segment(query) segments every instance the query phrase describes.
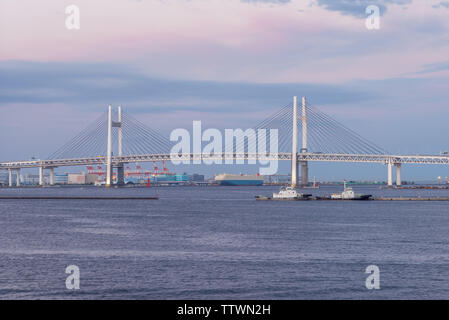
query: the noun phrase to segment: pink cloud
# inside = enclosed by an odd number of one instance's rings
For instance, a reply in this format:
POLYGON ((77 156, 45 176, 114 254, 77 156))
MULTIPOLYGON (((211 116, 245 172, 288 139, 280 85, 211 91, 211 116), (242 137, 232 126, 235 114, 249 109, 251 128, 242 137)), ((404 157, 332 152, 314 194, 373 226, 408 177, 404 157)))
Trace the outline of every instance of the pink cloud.
POLYGON ((238 0, 225 1, 179 0, 159 1, 101 0, 93 2, 88 0, 68 1, 25 1, 3 0, 0 4, 0 60, 75 61, 110 61, 135 64, 145 72, 167 77, 212 80, 273 82, 295 82, 300 81, 325 82, 337 82, 355 79, 376 79, 397 76, 416 71, 420 66, 441 61, 449 55, 449 44, 446 40, 449 24, 442 10, 435 10, 430 4, 421 2, 411 4, 406 11, 400 6, 391 6, 381 21, 381 31, 368 31, 364 25, 364 20, 329 11, 317 6, 309 6, 309 1, 296 1, 283 5, 243 3, 238 0), (81 12, 81 30, 71 32, 65 28, 65 6, 69 4, 79 5, 81 12), (442 31, 422 35, 422 41, 417 41, 416 23, 424 30, 431 21, 440 23, 442 31), (435 43, 439 43, 439 50, 432 49, 435 43), (409 28, 415 31, 411 37, 409 28))

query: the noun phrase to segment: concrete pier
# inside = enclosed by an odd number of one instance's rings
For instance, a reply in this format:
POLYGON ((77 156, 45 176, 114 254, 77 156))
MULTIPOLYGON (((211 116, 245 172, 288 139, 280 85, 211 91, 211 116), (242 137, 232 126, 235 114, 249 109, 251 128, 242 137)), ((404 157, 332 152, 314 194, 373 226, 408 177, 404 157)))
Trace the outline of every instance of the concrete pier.
POLYGON ((19 187, 20 185, 20 169, 16 169, 16 186, 19 187))
POLYGON ((393 197, 389 198, 385 197, 381 197, 379 198, 373 198, 370 200, 379 201, 449 201, 449 198, 445 197, 399 197, 393 197))
POLYGON ((301 183, 303 187, 308 186, 309 182, 308 173, 308 162, 306 161, 302 161, 301 164, 301 183))
POLYGON ((118 166, 117 167, 117 185, 121 186, 125 185, 125 176, 124 165, 122 164, 118 166))
POLYGON ((396 165, 395 163, 396 171, 396 184, 397 186, 401 186, 402 185, 401 168, 402 164, 401 163, 397 163, 396 165))
POLYGON ((43 167, 39 167, 39 186, 43 186, 44 184, 44 169, 43 167))
POLYGON ((392 187, 393 185, 393 165, 390 161, 387 165, 388 165, 388 179, 387 183, 389 187, 392 187))
POLYGON ((97 196, 99 197, 93 196, 0 196, 0 200, 159 200, 158 196, 144 197, 113 197, 103 196, 105 197, 97 196))
POLYGON ((8 169, 9 179, 9 187, 12 187, 13 186, 12 175, 12 169, 8 169))
POLYGON ((50 180, 49 182, 52 187, 54 184, 54 169, 53 167, 49 169, 50 171, 50 180))

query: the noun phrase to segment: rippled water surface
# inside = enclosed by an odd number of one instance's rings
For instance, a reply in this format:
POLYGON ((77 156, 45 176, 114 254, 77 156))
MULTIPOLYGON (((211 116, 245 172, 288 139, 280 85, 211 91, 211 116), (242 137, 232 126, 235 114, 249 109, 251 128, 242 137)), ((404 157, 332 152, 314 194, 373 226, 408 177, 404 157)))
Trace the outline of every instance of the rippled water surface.
MULTIPOLYGON (((105 189, 92 187, 78 188, 54 188, 0 189, 0 195, 52 195, 141 196, 159 194, 159 201, 94 200, 0 200, 0 299, 90 299, 95 298, 128 299, 369 299, 377 298, 388 299, 449 298, 449 202, 333 202, 329 201, 285 202, 255 201, 254 196, 260 194, 269 195, 278 188, 270 187, 178 187, 105 189), (380 268, 381 290, 365 289, 365 268, 372 263, 380 268), (80 268, 81 288, 77 291, 67 291, 65 268, 73 264, 80 268)), ((357 192, 388 196, 449 196, 449 190, 381 190, 377 187, 356 187, 357 192)), ((339 190, 334 187, 324 187, 318 190, 308 189, 307 193, 328 194, 339 190)))

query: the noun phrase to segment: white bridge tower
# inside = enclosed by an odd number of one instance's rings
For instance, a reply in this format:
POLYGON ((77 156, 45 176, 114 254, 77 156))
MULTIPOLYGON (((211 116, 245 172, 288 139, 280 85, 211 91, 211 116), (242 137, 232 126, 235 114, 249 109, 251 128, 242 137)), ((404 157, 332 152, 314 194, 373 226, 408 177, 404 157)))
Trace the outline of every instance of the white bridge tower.
MULTIPOLYGON (((113 177, 113 166, 112 159, 113 155, 112 148, 112 128, 117 126, 118 130, 118 155, 119 157, 123 156, 123 137, 122 114, 122 109, 120 105, 118 108, 118 117, 117 121, 113 121, 112 116, 112 108, 110 104, 108 108, 107 137, 107 143, 106 166, 106 187, 110 187, 112 183, 113 177)), ((116 164, 117 170, 117 185, 124 185, 124 163, 116 164)))
MULTIPOLYGON (((298 164, 301 163, 301 186, 308 186, 308 161, 302 161, 298 162, 297 144, 298 130, 298 101, 297 96, 293 96, 293 119, 292 142, 292 153, 291 176, 291 183, 292 187, 296 187, 298 183, 298 164)), ((300 152, 303 153, 307 153, 307 121, 306 102, 306 98, 302 96, 302 108, 301 112, 302 128, 302 146, 300 152)))

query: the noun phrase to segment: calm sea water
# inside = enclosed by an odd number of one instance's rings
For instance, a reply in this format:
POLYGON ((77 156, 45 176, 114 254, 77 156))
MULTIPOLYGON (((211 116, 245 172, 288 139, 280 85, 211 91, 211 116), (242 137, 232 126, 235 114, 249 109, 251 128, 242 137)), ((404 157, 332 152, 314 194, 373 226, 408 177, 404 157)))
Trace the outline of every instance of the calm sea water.
MULTIPOLYGON (((0 299, 11 299, 219 299, 406 299, 449 298, 449 202, 256 202, 253 197, 258 194, 269 195, 278 188, 270 187, 175 187, 107 189, 86 187, 80 188, 0 189, 0 195, 132 195, 141 196, 159 194, 159 201, 51 200, 0 200, 0 299), (365 286, 365 267, 373 264, 380 268, 380 290, 367 290, 365 286), (67 291, 65 268, 74 264, 80 268, 81 288, 76 291, 67 291)), ((449 196, 449 191, 380 190, 376 187, 356 187, 358 192, 389 196, 449 196)), ((331 186, 317 190, 307 190, 315 194, 326 194, 339 190, 331 186)))

